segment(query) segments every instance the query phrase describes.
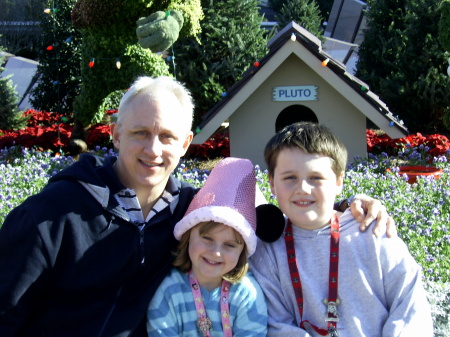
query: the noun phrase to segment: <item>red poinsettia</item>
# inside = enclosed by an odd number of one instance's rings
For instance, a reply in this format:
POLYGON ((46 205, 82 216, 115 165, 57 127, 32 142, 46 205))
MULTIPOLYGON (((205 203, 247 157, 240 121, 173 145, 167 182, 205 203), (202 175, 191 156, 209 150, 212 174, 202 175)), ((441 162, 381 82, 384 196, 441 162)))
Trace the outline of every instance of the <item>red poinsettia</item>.
MULTIPOLYGON (((73 128, 72 122, 73 118, 72 116, 67 117, 53 112, 38 111, 30 109, 23 113, 28 119, 26 128, 19 130, 0 130, 0 148, 10 147, 14 145, 21 146, 29 148, 33 148, 40 151, 50 150, 54 152, 67 152, 67 147, 73 128)), ((90 129, 87 143, 90 148, 96 145, 107 146, 110 142, 109 126, 103 125, 95 125, 90 129)))
POLYGON ((109 109, 111 110, 106 110, 105 113, 106 114, 110 116, 111 116, 117 113, 119 111, 116 109, 109 109))
POLYGON ((108 125, 103 124, 99 123, 92 126, 89 130, 88 136, 86 142, 87 143, 89 147, 93 147, 97 145, 103 147, 107 147, 111 147, 111 137, 110 126, 108 125))
POLYGON ((189 148, 186 156, 189 158, 206 159, 212 159, 222 157, 230 157, 230 144, 228 131, 224 133, 219 133, 214 135, 202 144, 197 145, 191 144, 189 148))
MULTIPOLYGON (((29 109, 23 113, 28 117, 27 128, 20 130, 0 130, 0 148, 9 147, 13 145, 22 146, 44 151, 51 150, 55 153, 62 151, 64 154, 73 129, 73 116, 63 116, 57 113, 29 109)), ((447 154, 450 148, 450 143, 447 137, 439 134, 425 135, 419 133, 396 139, 391 139, 388 135, 372 130, 366 130, 368 152, 376 154, 384 152, 395 156, 399 150, 407 146, 416 147, 423 145, 427 147, 429 155, 437 156, 447 154)), ((230 141, 228 132, 223 132, 214 135, 201 145, 191 145, 186 157, 201 159, 213 159, 219 157, 228 157, 230 153, 230 141)), ((112 148, 111 137, 109 125, 101 124, 95 124, 88 131, 87 144, 90 149, 98 146, 112 148)), ((106 110, 104 114, 111 115, 117 113, 117 109, 106 110)))
POLYGON ((387 134, 380 134, 372 130, 366 130, 367 148, 368 152, 375 153, 385 152, 389 154, 394 154, 398 152, 398 149, 404 148, 405 146, 416 147, 423 145, 429 147, 428 153, 434 156, 446 155, 450 148, 450 143, 447 137, 442 135, 436 134, 424 136, 423 134, 419 133, 409 135, 403 138, 395 139, 391 139, 387 134))

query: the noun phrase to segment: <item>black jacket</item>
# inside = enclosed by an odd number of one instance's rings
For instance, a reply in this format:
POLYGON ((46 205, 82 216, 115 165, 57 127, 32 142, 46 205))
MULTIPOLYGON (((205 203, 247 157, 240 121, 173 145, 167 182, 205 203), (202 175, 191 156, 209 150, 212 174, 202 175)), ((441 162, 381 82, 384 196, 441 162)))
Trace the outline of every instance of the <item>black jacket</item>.
POLYGON ((0 336, 65 336, 89 337, 112 336, 147 336, 144 319, 149 302, 160 283, 171 267, 171 253, 177 244, 173 236, 173 227, 183 216, 196 191, 193 187, 170 177, 171 187, 179 190, 179 201, 172 215, 170 206, 155 216, 142 232, 133 224, 112 195, 123 188, 112 168, 115 157, 105 159, 83 154, 79 161, 54 176, 40 193, 27 199, 24 203, 11 211, 0 230, 0 336), (79 181, 94 187, 97 193, 96 199, 79 181))

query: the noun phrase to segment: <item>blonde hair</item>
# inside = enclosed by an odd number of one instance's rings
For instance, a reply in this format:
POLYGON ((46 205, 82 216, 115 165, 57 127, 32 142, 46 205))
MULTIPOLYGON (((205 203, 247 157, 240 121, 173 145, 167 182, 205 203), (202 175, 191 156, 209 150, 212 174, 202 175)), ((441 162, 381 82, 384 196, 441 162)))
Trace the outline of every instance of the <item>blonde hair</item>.
MULTIPOLYGON (((181 238, 178 247, 174 254, 175 258, 173 265, 179 269, 182 272, 186 273, 192 269, 192 263, 189 256, 189 241, 191 232, 194 227, 199 226, 199 233, 202 234, 209 232, 218 226, 224 224, 212 221, 204 222, 198 224, 184 233, 181 238)), ((246 274, 248 270, 247 251, 245 243, 240 233, 233 229, 238 240, 244 244, 244 248, 241 253, 236 266, 229 272, 222 277, 233 284, 241 280, 246 274)))

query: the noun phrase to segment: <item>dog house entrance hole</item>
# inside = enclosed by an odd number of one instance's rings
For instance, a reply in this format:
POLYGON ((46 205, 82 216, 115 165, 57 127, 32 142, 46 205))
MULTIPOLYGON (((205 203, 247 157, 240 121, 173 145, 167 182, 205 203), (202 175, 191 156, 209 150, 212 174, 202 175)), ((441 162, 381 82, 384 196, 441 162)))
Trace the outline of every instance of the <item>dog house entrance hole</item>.
POLYGON ((310 109, 302 105, 291 105, 281 111, 276 120, 275 127, 275 131, 277 132, 284 128, 284 127, 297 122, 313 122, 318 123, 318 119, 314 112, 310 109))

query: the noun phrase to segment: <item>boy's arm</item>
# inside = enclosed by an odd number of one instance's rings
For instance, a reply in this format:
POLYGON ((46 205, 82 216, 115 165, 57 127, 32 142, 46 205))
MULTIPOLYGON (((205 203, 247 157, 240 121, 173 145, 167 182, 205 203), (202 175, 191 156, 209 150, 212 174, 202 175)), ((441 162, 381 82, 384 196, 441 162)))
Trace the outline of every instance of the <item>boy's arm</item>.
POLYGON ((433 337, 433 325, 430 306, 427 300, 427 296, 422 283, 422 277, 421 268, 410 254, 404 242, 397 238, 395 239, 384 239, 382 245, 380 253, 381 264, 383 268, 384 285, 389 316, 383 327, 382 336, 410 336, 433 337))
POLYGON ((354 217, 360 224, 360 231, 366 231, 375 219, 376 223, 373 229, 374 234, 379 237, 386 233, 388 237, 397 237, 397 231, 394 219, 388 215, 386 208, 380 201, 363 194, 359 194, 346 199, 345 199, 335 204, 335 210, 344 212, 349 206, 354 217))
POLYGON ((295 310, 289 302, 295 302, 295 296, 293 300, 284 295, 286 290, 292 288, 292 284, 282 284, 280 277, 281 273, 288 272, 279 270, 273 254, 267 249, 271 244, 265 244, 259 241, 256 252, 250 259, 250 269, 263 290, 266 297, 268 312, 268 328, 267 337, 290 337, 294 336, 305 337, 311 336, 297 324, 297 320, 295 310))

